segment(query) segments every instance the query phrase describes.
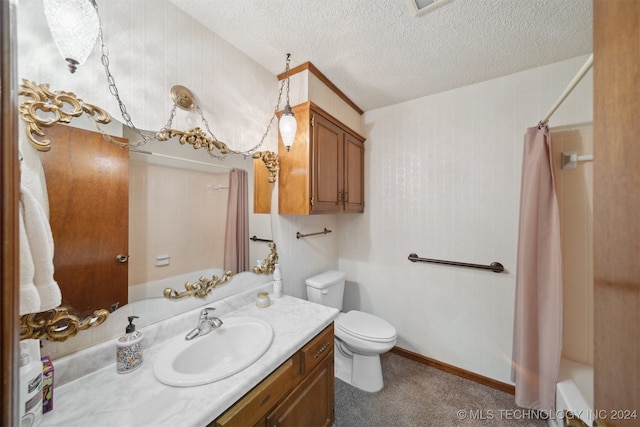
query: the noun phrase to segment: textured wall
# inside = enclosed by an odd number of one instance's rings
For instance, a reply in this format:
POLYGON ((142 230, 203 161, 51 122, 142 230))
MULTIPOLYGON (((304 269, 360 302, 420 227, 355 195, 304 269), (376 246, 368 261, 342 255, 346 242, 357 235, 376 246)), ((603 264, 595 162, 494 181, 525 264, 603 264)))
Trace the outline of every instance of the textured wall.
MULTIPOLYGON (((393 324, 399 332, 398 346, 501 381, 510 382, 510 370, 522 145, 525 128, 537 125, 587 58, 573 59, 365 113, 366 141, 366 208, 364 214, 339 218, 339 267, 348 273, 346 309, 359 308, 379 315, 393 324), (423 257, 477 263, 501 262, 507 270, 504 274, 423 263, 410 263, 406 258, 412 251, 423 257)), ((550 120, 551 126, 592 121, 592 81, 590 72, 550 120)))

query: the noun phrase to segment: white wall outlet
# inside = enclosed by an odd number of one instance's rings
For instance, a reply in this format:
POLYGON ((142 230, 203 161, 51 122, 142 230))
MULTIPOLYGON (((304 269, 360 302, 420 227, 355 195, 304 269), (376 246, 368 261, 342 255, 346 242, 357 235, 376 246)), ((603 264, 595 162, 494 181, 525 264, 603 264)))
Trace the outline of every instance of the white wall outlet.
POLYGON ((155 266, 159 267, 162 266, 166 266, 170 264, 170 256, 168 255, 160 255, 155 257, 155 266))

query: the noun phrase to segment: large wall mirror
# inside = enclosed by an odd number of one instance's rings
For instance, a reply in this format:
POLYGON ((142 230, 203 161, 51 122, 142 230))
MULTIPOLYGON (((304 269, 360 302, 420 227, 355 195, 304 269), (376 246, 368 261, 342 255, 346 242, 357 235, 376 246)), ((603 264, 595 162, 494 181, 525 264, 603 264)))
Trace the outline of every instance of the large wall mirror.
MULTIPOLYGON (((90 233, 98 228, 114 235, 126 230, 126 248, 109 254, 110 261, 121 260, 127 271, 125 277, 98 272, 102 284, 96 285, 98 276, 80 277, 82 273, 73 273, 73 282, 91 283, 85 288, 91 297, 117 286, 119 294, 110 293, 98 303, 85 304, 83 299, 68 303, 75 315, 84 316, 99 308, 112 312, 102 331, 112 323, 118 323, 114 334, 96 333, 105 337, 121 333, 121 318, 130 314, 139 316, 138 326, 143 326, 207 303, 194 297, 174 301, 163 297, 163 288, 184 289, 185 281, 196 282, 201 275, 220 274, 225 266, 219 264, 222 254, 219 224, 225 221, 229 170, 236 168, 248 171, 249 235, 264 240, 272 239, 270 214, 253 214, 253 158, 230 154, 223 162, 212 158, 205 151, 170 140, 149 142, 137 148, 153 155, 123 151, 127 166, 125 187, 128 197, 126 209, 106 201, 109 194, 89 188, 79 215, 90 224, 80 231, 75 219, 71 220, 67 204, 73 201, 74 189, 62 191, 68 197, 52 209, 61 209, 66 233, 84 241, 67 259, 81 267, 93 262, 89 257, 102 242, 90 233), (206 231, 199 227, 206 224, 206 231)), ((266 140, 263 136, 269 127, 278 95, 277 78, 183 13, 169 1, 155 2, 99 1, 102 27, 114 78, 137 128, 157 131, 166 124, 172 105, 170 90, 174 85, 184 85, 193 92, 211 127, 222 140, 235 150, 248 150, 262 140, 261 152, 277 150, 277 127, 273 126, 266 140), (138 25, 140 13, 145 15, 145 26, 138 25)), ((128 125, 114 123, 121 111, 109 87, 97 43, 87 61, 71 74, 54 43, 45 18, 41 0, 19 1, 17 14, 18 78, 49 85, 52 91, 71 91, 86 102, 104 108, 115 120, 102 128, 109 134, 132 141, 140 136, 127 134, 128 125)), ((184 130, 203 125, 196 113, 178 110, 173 128, 184 130)), ((250 267, 270 256, 271 250, 266 241, 250 241, 250 267)), ((98 160, 93 156, 82 163, 101 170, 115 188, 110 161, 98 160)), ((101 136, 92 122, 82 117, 71 120, 70 126, 101 136)), ((235 273, 231 280, 213 292, 219 296, 236 286, 240 275, 266 277, 251 272, 235 273)), ((70 160, 80 160, 80 152, 75 142, 82 137, 72 137, 70 160)), ((64 189, 62 184, 47 181, 47 186, 64 189)), ((110 142, 102 141, 102 147, 110 146, 110 142)), ((52 153, 36 153, 42 158, 52 153)))
MULTIPOLYGON (((53 141, 50 151, 39 153, 47 180, 52 223, 54 220, 58 279, 68 283, 83 281, 82 292, 64 292, 65 300, 77 310, 88 311, 106 307, 112 311, 127 303, 147 298, 161 297, 165 286, 181 286, 181 279, 196 281, 200 276, 223 275, 225 253, 225 241, 230 191, 230 173, 236 169, 252 174, 253 160, 237 156, 222 160, 204 158, 197 160, 158 153, 157 147, 147 146, 125 150, 106 141, 100 133, 58 124, 45 132, 53 141), (102 263, 113 267, 92 277, 87 276, 87 266, 102 263), (113 282, 128 282, 128 287, 113 282), (63 272, 71 277, 60 277, 63 272), (77 262, 78 268, 69 267, 77 262)), ((267 255, 266 244, 252 244, 248 241, 250 260, 264 259, 267 255)), ((263 236, 270 240, 269 224, 259 227, 259 216, 252 216, 252 220, 242 217, 237 220, 249 221, 249 228, 259 228, 263 236)), ((125 128, 124 141, 135 140, 136 136, 125 128)), ((254 190, 247 179, 245 183, 247 194, 254 190)), ((162 145, 177 144, 174 140, 157 143, 162 145)), ((178 154, 190 147, 179 147, 178 154)))
MULTIPOLYGON (((207 302, 201 300, 167 301, 162 292, 167 288, 183 289, 186 282, 196 283, 200 277, 222 277, 224 273, 225 239, 230 189, 230 174, 235 170, 245 170, 248 176, 246 182, 249 238, 249 269, 270 255, 271 226, 270 215, 252 213, 254 159, 232 154, 223 160, 213 159, 203 150, 195 151, 189 146, 182 146, 175 140, 151 142, 139 148, 124 148, 107 141, 88 119, 74 119, 74 126, 59 124, 45 129, 45 137, 52 140, 50 151, 38 151, 21 143, 21 152, 31 152, 23 162, 35 155, 42 164, 48 195, 50 219, 55 245, 55 277, 62 291, 62 305, 79 318, 90 317, 98 308, 114 312, 126 307, 126 312, 140 316, 139 327, 161 320, 207 302)), ((114 121, 108 129, 115 133, 123 132, 117 141, 126 142, 138 137, 121 124, 114 121)), ((226 285, 233 287, 233 276, 226 285)), ((34 177, 22 177, 29 182, 34 177)), ((30 169, 24 168, 23 175, 30 169)))

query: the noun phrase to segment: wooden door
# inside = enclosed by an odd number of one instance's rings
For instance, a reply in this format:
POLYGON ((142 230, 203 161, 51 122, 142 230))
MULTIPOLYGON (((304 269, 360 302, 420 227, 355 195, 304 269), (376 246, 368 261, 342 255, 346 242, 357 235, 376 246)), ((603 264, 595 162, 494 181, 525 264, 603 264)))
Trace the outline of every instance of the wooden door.
POLYGON ((312 194, 313 200, 312 213, 337 212, 342 211, 343 189, 343 132, 341 128, 319 114, 314 114, 312 121, 312 142, 313 148, 312 171, 312 194))
POLYGON ((54 254, 55 278, 62 290, 63 304, 84 315, 103 308, 112 311, 128 302, 128 264, 117 259, 118 255, 128 256, 128 151, 105 140, 101 134, 64 125, 56 125, 46 131, 46 136, 52 140, 51 151, 40 153, 46 176, 50 207, 50 220, 55 248, 54 254))
POLYGON ((595 0, 594 8, 594 229, 594 358, 595 408, 600 419, 611 425, 636 426, 640 424, 640 148, 639 140, 640 124, 640 2, 635 0, 595 0))
POLYGON ((345 135, 344 156, 344 208, 345 212, 360 213, 364 212, 364 143, 347 132, 345 135))

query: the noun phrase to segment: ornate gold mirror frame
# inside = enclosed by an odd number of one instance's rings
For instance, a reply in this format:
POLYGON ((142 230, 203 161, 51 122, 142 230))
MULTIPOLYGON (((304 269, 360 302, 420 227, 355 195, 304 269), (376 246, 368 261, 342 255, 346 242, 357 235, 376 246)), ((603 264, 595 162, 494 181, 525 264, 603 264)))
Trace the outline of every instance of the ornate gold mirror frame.
MULTIPOLYGON (((214 288, 223 284, 229 281, 233 274, 231 271, 225 271, 222 277, 215 275, 210 279, 203 276, 199 278, 198 282, 185 282, 185 291, 179 291, 172 288, 166 288, 163 293, 164 297, 168 299, 175 300, 181 299, 185 297, 192 296, 199 298, 205 298, 214 288)), ((270 274, 274 272, 275 266, 278 262, 278 256, 275 242, 269 242, 268 245, 271 250, 270 253, 261 265, 252 267, 251 271, 256 274, 270 274)))
POLYGON ((103 323, 109 315, 109 312, 105 309, 96 310, 93 315, 80 320, 77 316, 69 313, 66 307, 60 306, 44 312, 26 314, 20 317, 20 340, 27 339, 46 339, 50 341, 62 342, 74 336, 80 331, 91 329, 103 323))
POLYGON ((31 98, 20 103, 19 110, 20 115, 26 126, 26 132, 28 140, 37 150, 45 152, 50 150, 51 141, 47 139, 39 140, 35 136, 44 137, 43 127, 50 127, 57 123, 70 123, 73 117, 80 117, 84 112, 90 116, 99 115, 95 120, 99 123, 106 124, 111 122, 111 117, 106 111, 94 105, 86 103, 71 92, 60 91, 50 92, 48 84, 37 84, 24 79, 19 90, 19 95, 31 98), (46 117, 40 117, 38 113, 44 113, 46 117), (64 108, 72 107, 70 111, 64 108))
POLYGON ((279 158, 277 153, 270 151, 261 151, 253 154, 253 159, 261 159, 264 163, 266 167, 269 172, 269 176, 267 180, 270 183, 275 183, 277 179, 279 168, 279 158))
MULTIPOLYGON (((18 95, 30 98, 21 103, 19 108, 20 116, 27 126, 27 137, 29 141, 37 150, 45 152, 50 150, 51 141, 47 139, 40 140, 36 137, 45 137, 42 127, 50 127, 57 123, 70 123, 73 117, 78 117, 85 113, 98 123, 105 124, 111 122, 111 117, 105 110, 92 104, 86 103, 72 92, 58 91, 52 92, 47 84, 39 84, 23 79, 18 95), (71 110, 66 109, 65 105, 70 106, 71 110), (37 115, 44 112, 44 117, 37 115)), ((157 141, 166 141, 177 136, 179 143, 192 145, 194 149, 205 148, 210 152, 217 149, 223 156, 232 152, 227 145, 221 141, 208 137, 205 131, 198 127, 185 131, 170 129, 155 134, 157 141)), ((253 157, 262 159, 270 174, 267 182, 274 183, 277 179, 279 164, 278 154, 270 151, 254 152, 253 157)), ((170 94, 173 102, 179 107, 185 110, 191 109, 195 104, 192 93, 186 88, 178 85, 173 87, 170 94)))
POLYGON ((250 270, 256 274, 270 274, 274 272, 275 266, 278 262, 278 254, 276 248, 276 244, 273 242, 269 242, 268 245, 271 250, 270 253, 260 266, 255 266, 250 270))
POLYGON ((193 296, 197 298, 204 298, 216 287, 229 281, 234 274, 230 271, 225 271, 222 277, 220 279, 216 274, 210 279, 203 276, 199 278, 198 282, 193 283, 189 282, 185 282, 185 291, 180 292, 172 288, 166 288, 163 293, 164 297, 168 299, 176 300, 184 298, 184 297, 193 296))
MULTIPOLYGON (((70 123, 73 117, 80 117, 84 112, 98 123, 106 124, 111 122, 111 117, 104 109, 85 102, 72 92, 58 91, 51 91, 48 84, 39 84, 24 79, 19 89, 19 95, 28 98, 19 105, 20 118, 25 122, 27 139, 38 151, 47 152, 51 147, 51 141, 45 138, 44 128, 50 127, 57 123, 70 123)), ((96 327, 103 323, 109 315, 109 311, 105 309, 96 310, 93 315, 82 319, 69 313, 66 307, 60 306, 44 312, 27 314, 20 317, 20 340, 29 339, 46 339, 50 341, 62 342, 82 331, 96 327)), ((172 129, 156 134, 158 140, 165 141, 178 135, 180 144, 189 143, 194 149, 205 148, 210 151, 217 148, 223 155, 231 152, 223 142, 209 138, 199 127, 186 132, 172 129)), ((189 296, 203 298, 216 287, 229 281, 233 274, 227 270, 221 278, 215 276, 211 279, 201 277, 197 283, 185 283, 185 291, 180 292, 170 288, 165 289, 164 296, 170 299, 179 299, 189 296)), ((270 173, 268 182, 272 183, 276 181, 279 168, 278 154, 270 151, 255 152, 252 157, 262 159, 270 173)), ((172 100, 179 108, 190 109, 194 105, 193 96, 189 90, 181 86, 174 86, 171 93, 172 100)), ((270 242, 271 252, 262 266, 253 267, 251 271, 257 274, 268 274, 273 272, 278 259, 275 243, 270 242)))

